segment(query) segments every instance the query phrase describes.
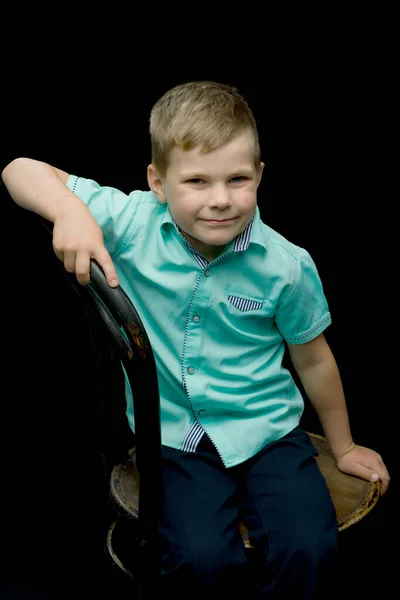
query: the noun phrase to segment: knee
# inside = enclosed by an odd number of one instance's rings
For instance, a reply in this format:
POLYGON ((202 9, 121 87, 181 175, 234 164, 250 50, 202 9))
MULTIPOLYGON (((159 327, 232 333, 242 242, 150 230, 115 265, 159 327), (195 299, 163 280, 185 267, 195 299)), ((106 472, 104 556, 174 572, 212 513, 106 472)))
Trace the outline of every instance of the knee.
POLYGON ((239 547, 227 547, 220 543, 212 542, 206 544, 193 541, 188 543, 176 545, 164 550, 162 557, 162 576, 180 581, 184 587, 188 582, 188 587, 200 586, 202 590, 210 590, 220 585, 224 586, 228 581, 231 585, 233 579, 240 580, 246 560, 244 551, 239 547))
POLYGON ((292 536, 288 539, 284 553, 289 556, 298 564, 302 564, 306 567, 313 565, 317 568, 319 566, 333 564, 337 561, 339 555, 338 538, 337 529, 332 529, 325 531, 320 530, 316 531, 311 528, 305 528, 300 531, 294 532, 292 536))

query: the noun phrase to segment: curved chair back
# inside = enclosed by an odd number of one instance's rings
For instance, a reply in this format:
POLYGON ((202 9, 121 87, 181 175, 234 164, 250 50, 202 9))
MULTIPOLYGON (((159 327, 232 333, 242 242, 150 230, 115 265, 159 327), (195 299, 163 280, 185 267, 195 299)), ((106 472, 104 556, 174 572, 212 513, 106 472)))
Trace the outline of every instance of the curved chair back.
MULTIPOLYGON (((150 590, 158 575, 159 520, 162 492, 162 461, 159 388, 155 360, 151 345, 145 329, 139 315, 128 296, 120 286, 113 288, 109 286, 103 271, 95 260, 91 259, 90 274, 91 283, 86 286, 79 285, 75 274, 70 274, 65 271, 64 265, 54 256, 72 285, 88 307, 111 343, 125 369, 134 397, 136 465, 140 478, 136 544, 140 551, 136 554, 141 564, 138 570, 142 581, 138 582, 142 598, 153 597, 144 590, 150 590)), ((39 216, 41 223, 49 233, 53 233, 53 224, 39 216)))

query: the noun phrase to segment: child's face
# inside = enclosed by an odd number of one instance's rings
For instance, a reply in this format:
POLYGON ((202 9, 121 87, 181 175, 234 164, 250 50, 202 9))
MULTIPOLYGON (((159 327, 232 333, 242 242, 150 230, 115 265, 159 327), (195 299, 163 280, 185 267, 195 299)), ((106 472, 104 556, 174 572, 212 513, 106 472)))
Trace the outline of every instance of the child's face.
POLYGON ((149 184, 161 202, 168 202, 171 213, 186 239, 211 261, 222 252, 226 244, 243 231, 253 216, 256 208, 256 194, 264 166, 262 162, 257 172, 254 163, 254 140, 250 132, 244 132, 231 142, 207 154, 200 154, 198 148, 187 152, 175 147, 171 152, 168 169, 165 177, 159 177, 153 165, 149 165, 148 176, 149 184))

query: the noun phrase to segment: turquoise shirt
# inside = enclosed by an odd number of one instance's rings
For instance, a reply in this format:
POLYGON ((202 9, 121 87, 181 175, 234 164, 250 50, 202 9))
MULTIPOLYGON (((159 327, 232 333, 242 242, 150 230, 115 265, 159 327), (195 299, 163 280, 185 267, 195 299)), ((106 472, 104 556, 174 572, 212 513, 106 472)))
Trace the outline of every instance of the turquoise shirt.
MULTIPOLYGON (((187 242, 177 227, 166 203, 162 205, 151 191, 133 191, 128 195, 114 188, 102 187, 96 182, 70 175, 67 186, 86 204, 103 231, 105 245, 114 262, 120 284, 132 301, 146 329, 155 357, 159 383, 162 444, 178 449, 194 450, 193 436, 205 431, 214 444, 227 468, 236 465, 252 456, 267 444, 282 437, 298 425, 304 409, 303 398, 289 371, 282 366, 286 341, 292 344, 306 343, 319 335, 332 321, 316 266, 308 252, 290 242, 261 221, 258 206, 248 228, 227 246, 222 254, 210 262, 187 242)), ((127 417, 130 427, 134 430, 133 396, 126 376, 127 417)))

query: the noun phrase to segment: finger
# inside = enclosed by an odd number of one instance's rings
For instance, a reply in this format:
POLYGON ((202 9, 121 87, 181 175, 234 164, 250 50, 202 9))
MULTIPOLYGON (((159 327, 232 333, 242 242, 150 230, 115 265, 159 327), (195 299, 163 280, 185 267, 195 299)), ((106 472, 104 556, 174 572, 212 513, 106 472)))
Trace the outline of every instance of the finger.
POLYGON ((370 471, 370 481, 376 482, 376 481, 380 480, 381 484, 381 491, 380 495, 382 496, 387 490, 389 486, 390 480, 390 476, 388 471, 382 459, 379 459, 377 464, 374 467, 376 468, 361 465, 361 468, 364 468, 370 471))
POLYGON ((58 259, 62 262, 64 262, 64 253, 63 251, 59 251, 55 249, 54 250, 55 254, 58 259))
POLYGON ((80 252, 76 258, 75 270, 78 283, 82 285, 88 285, 90 282, 90 257, 88 253, 80 252))
POLYGON ((390 477, 381 477, 381 494, 379 495, 383 496, 386 492, 389 486, 390 481, 390 477))
POLYGON ((54 252, 57 257, 60 261, 64 262, 64 252, 62 248, 59 248, 55 242, 54 237, 52 243, 54 252))
POLYGON ((368 481, 376 482, 379 478, 378 473, 374 470, 361 464, 362 463, 358 463, 351 468, 345 470, 348 473, 360 477, 368 481))
POLYGON ((67 252, 65 253, 64 254, 64 267, 66 271, 70 273, 74 273, 75 272, 76 256, 76 252, 67 252))
POLYGON ((381 496, 385 494, 389 486, 390 482, 390 476, 385 466, 383 464, 383 466, 378 469, 377 469, 376 473, 377 473, 381 482, 381 496))
POLYGON ((108 283, 112 287, 116 287, 118 284, 118 279, 114 265, 112 260, 108 252, 104 246, 102 249, 96 252, 93 256, 102 268, 108 283))
POLYGON ((382 496, 387 490, 389 485, 390 479, 387 471, 385 467, 374 470, 368 467, 361 466, 360 464, 358 472, 360 476, 372 482, 376 482, 380 480, 381 484, 381 488, 380 495, 382 496))

